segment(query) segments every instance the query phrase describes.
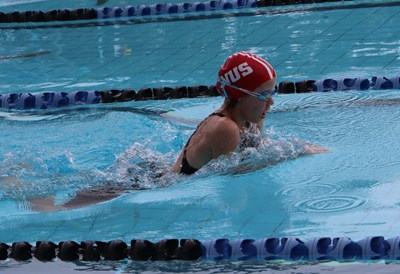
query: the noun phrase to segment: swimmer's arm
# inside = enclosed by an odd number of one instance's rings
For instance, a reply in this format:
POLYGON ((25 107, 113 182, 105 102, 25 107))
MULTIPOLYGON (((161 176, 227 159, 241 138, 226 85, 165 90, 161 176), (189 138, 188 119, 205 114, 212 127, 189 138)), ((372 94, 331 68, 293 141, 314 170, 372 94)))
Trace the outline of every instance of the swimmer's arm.
MULTIPOLYGON (((242 174, 247 173, 264 168, 264 167, 278 164, 280 162, 270 163, 266 162, 262 162, 258 163, 253 161, 246 161, 246 159, 243 160, 245 161, 238 166, 233 168, 229 171, 229 173, 236 174, 242 174)), ((326 148, 319 145, 313 144, 310 144, 306 145, 303 152, 298 156, 303 156, 322 153, 328 153, 331 151, 330 150, 326 148)))
POLYGON ((323 153, 329 153, 330 151, 330 150, 326 148, 316 144, 306 144, 304 148, 304 152, 301 154, 304 155, 316 154, 323 153))
POLYGON ((264 119, 261 119, 257 124, 257 126, 260 131, 261 132, 262 132, 264 119))

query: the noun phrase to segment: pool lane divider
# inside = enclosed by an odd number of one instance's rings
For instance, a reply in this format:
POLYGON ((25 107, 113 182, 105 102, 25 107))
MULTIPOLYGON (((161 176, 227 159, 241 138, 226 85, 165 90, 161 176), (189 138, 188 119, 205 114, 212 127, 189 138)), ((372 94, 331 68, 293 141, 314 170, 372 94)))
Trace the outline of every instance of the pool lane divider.
POLYGON ((28 242, 15 242, 11 244, 0 243, 0 261, 11 259, 19 261, 30 261, 34 258, 40 261, 52 261, 56 260, 69 261, 117 261, 129 259, 134 261, 183 260, 209 260, 213 261, 226 260, 236 261, 253 260, 271 261, 275 260, 298 261, 349 261, 372 260, 387 260, 396 261, 400 260, 400 236, 387 239, 381 236, 371 236, 356 242, 348 237, 342 237, 332 238, 328 237, 314 238, 305 242, 295 237, 251 239, 237 239, 231 240, 224 238, 201 241, 194 239, 167 239, 154 243, 148 240, 141 240, 137 239, 131 240, 130 245, 121 240, 114 240, 106 242, 100 241, 83 241, 79 243, 75 241, 64 241, 57 243, 49 241, 38 241, 32 244, 28 242))
POLYGON ((145 88, 141 89, 137 92, 131 89, 96 91, 55 92, 23 93, 0 94, 0 109, 17 110, 50 109, 71 106, 75 106, 91 104, 100 104, 132 101, 155 100, 160 100, 186 98, 205 97, 219 96, 215 86, 194 86, 190 87, 184 86, 172 88, 168 87, 154 88, 145 88))
POLYGON ((93 8, 67 9, 51 10, 47 12, 39 11, 12 12, 6 13, 0 12, 0 23, 12 23, 35 22, 69 21, 82 20, 88 20, 112 18, 147 16, 167 15, 200 12, 207 12, 248 8, 256 8, 272 6, 292 5, 299 4, 309 4, 327 2, 337 2, 342 0, 218 0, 211 1, 188 3, 179 3, 175 4, 171 3, 161 4, 144 5, 119 7, 104 7, 95 9, 93 8))
MULTIPOLYGON (((200 86, 181 86, 173 87, 143 88, 137 91, 130 89, 95 91, 53 92, 23 93, 0 94, 0 109, 11 110, 25 110, 46 109, 93 104, 100 104, 133 101, 156 100, 220 96, 215 86, 198 85, 200 86)), ((391 78, 374 76, 370 79, 364 77, 354 78, 338 78, 340 79, 329 78, 321 80, 305 80, 296 82, 284 81, 279 83, 276 87, 278 94, 304 93, 315 92, 352 91, 379 90, 400 89, 400 76, 396 76, 391 78)))

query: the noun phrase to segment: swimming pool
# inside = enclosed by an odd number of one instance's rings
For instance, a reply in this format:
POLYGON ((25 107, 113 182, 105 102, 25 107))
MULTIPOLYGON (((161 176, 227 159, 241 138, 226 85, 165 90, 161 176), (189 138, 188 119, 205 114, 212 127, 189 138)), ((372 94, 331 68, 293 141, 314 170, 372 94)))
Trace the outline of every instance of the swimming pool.
MULTIPOLYGON (((198 122, 221 103, 221 98, 206 98, 116 103, 49 110, 19 111, 1 111, 0 167, 2 179, 1 192, 1 242, 48 240, 53 241, 96 239, 104 241, 119 239, 129 242, 133 238, 155 241, 169 238, 228 239, 296 236, 303 239, 323 236, 336 237, 346 236, 356 240, 372 235, 397 236, 400 222, 397 185, 400 176, 398 156, 399 94, 397 90, 364 91, 278 95, 264 126, 266 138, 271 145, 253 156, 255 162, 270 161, 270 166, 248 173, 235 175, 215 172, 215 166, 190 178, 173 177, 167 181, 154 183, 145 171, 140 178, 146 190, 132 191, 113 200, 76 209, 43 213, 33 211, 25 199, 56 194, 56 201, 61 203, 78 189, 101 184, 105 181, 125 181, 126 169, 142 161, 154 161, 161 166, 171 165, 198 122), (302 141, 320 144, 330 149, 331 153, 306 157, 296 157, 298 150, 294 144, 302 141)), ((300 11, 301 6, 271 8, 272 14, 249 13, 245 16, 226 16, 210 19, 133 23, 116 22, 108 25, 44 24, 2 25, 0 56, 12 56, 32 52, 50 52, 39 56, 0 60, 0 93, 93 90, 171 86, 213 85, 219 67, 230 52, 248 50, 267 58, 276 69, 280 81, 350 77, 394 76, 400 74, 398 63, 400 36, 394 29, 398 26, 400 7, 396 1, 380 1, 387 6, 353 8, 353 3, 327 3, 311 7, 333 7, 324 11, 300 11)), ((28 4, 30 10, 44 10, 54 8, 47 0, 28 4)), ((229 162, 221 160, 222 170, 229 167, 229 162)), ((114 5, 125 5, 123 1, 109 1, 114 5)), ((81 3, 65 6, 69 8, 79 8, 81 3)))

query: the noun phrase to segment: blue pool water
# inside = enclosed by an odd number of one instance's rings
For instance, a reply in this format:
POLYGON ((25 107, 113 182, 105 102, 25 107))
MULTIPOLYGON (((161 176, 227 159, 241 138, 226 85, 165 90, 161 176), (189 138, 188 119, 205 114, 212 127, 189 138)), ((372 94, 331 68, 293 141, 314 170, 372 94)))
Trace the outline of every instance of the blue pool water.
MULTIPOLYGON (((151 161, 165 169, 171 165, 198 122, 221 104, 223 98, 207 98, 117 103, 42 111, 0 111, 0 217, 0 242, 10 243, 18 241, 108 240, 121 239, 128 242, 134 238, 156 241, 169 238, 195 238, 202 240, 225 237, 230 239, 296 236, 304 240, 322 236, 337 237, 346 236, 356 240, 372 235, 397 236, 400 227, 399 194, 400 167, 398 135, 400 131, 399 90, 364 91, 278 95, 264 125, 264 147, 251 153, 252 164, 265 167, 243 174, 232 174, 228 172, 236 158, 221 159, 190 178, 171 174, 161 180, 152 178, 150 172, 138 168, 138 162, 151 161), (113 200, 76 209, 37 213, 27 200, 54 195, 56 203, 61 204, 78 190, 100 185, 107 181, 128 183, 136 178, 146 190, 133 190, 113 200), (299 157, 305 143, 316 143, 330 149, 331 153, 299 157), (134 175, 127 173, 128 168, 136 170, 134 175)), ((121 21, 108 25, 79 25, 73 24, 0 24, 0 56, 15 56, 26 53, 49 51, 45 55, 0 60, 0 93, 93 90, 190 85, 214 85, 218 69, 228 55, 238 50, 249 50, 266 58, 277 70, 279 82, 334 77, 350 77, 395 76, 400 74, 399 60, 400 36, 398 32, 400 6, 393 1, 380 1, 388 6, 351 8, 352 2, 327 3, 310 7, 333 7, 329 10, 301 12, 302 6, 271 8, 276 12, 209 19, 132 23, 121 21)), ((177 264, 140 265, 139 270, 151 272, 164 267, 166 272, 179 270, 197 272, 228 268, 238 272, 276 269, 276 265, 257 264, 253 265, 177 264)), ((23 4, 5 6, 4 10, 48 10, 56 7, 53 1, 33 1, 23 4)), ((57 1, 58 8, 95 7, 95 1, 57 1)), ((98 268, 106 272, 121 271, 121 264, 76 266, 91 270, 98 268)), ((0 266, 8 271, 18 271, 23 265, 8 262, 0 266)), ((126 5, 125 1, 110 1, 114 5, 126 5)), ((297 266, 281 266, 283 271, 297 266)), ((128 270, 135 266, 122 264, 128 270)), ((333 266, 324 265, 321 272, 333 266)))

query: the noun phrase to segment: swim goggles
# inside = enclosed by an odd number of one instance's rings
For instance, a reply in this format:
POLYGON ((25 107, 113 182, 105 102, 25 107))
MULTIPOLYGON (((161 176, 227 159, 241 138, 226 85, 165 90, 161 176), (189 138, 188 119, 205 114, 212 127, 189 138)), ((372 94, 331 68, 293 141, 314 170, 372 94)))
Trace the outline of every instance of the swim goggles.
POLYGON ((216 80, 220 83, 222 91, 223 91, 225 97, 228 98, 229 98, 227 93, 225 89, 225 86, 229 86, 230 87, 238 90, 242 92, 257 98, 258 99, 262 101, 266 101, 269 98, 273 96, 276 92, 276 90, 269 90, 263 91, 259 93, 254 92, 244 89, 240 88, 229 83, 225 82, 220 79, 216 80))

